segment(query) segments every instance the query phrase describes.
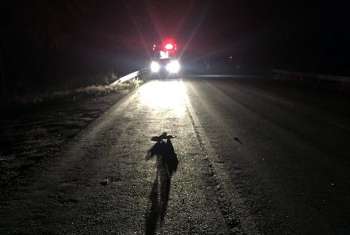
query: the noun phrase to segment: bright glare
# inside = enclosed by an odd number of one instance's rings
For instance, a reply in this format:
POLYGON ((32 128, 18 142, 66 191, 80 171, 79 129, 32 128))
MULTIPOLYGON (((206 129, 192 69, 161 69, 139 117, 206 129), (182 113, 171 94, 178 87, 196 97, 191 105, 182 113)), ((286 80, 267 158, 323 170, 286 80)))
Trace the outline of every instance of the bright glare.
POLYGON ((158 62, 154 61, 152 61, 150 66, 151 72, 157 73, 158 71, 159 73, 160 67, 160 66, 158 62))
POLYGON ((174 60, 170 62, 166 65, 166 70, 170 73, 178 73, 180 70, 180 65, 179 61, 175 60, 174 60))
POLYGON ((187 95, 185 87, 182 80, 159 81, 155 80, 145 84, 139 89, 140 95, 140 102, 155 110, 155 111, 162 112, 166 111, 173 112, 178 116, 183 116, 186 111, 186 97, 187 95))
POLYGON ((174 49, 173 48, 173 45, 170 43, 169 43, 165 45, 165 49, 170 50, 174 49))

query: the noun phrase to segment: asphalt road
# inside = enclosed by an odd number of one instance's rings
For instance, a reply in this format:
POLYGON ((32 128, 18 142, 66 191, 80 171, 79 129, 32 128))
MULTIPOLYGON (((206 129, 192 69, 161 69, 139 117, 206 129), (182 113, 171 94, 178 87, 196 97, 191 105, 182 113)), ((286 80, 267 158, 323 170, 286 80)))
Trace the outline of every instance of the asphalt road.
POLYGON ((34 176, 30 183, 21 186, 0 205, 0 233, 59 234, 153 234, 157 233, 166 234, 350 234, 350 152, 348 148, 350 138, 349 100, 341 96, 265 80, 221 80, 196 78, 191 80, 150 81, 118 102, 71 141, 58 159, 49 163, 34 176), (176 136, 171 142, 156 145, 150 138, 164 132, 176 136), (156 155, 161 152, 163 157, 148 155, 150 148, 156 155))

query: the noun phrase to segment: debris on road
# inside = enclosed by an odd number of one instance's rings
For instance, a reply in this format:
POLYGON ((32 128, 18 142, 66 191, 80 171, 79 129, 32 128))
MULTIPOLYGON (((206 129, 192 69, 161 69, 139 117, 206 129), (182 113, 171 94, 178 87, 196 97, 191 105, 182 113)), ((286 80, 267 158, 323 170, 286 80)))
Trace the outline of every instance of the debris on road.
POLYGON ((106 177, 106 178, 101 181, 100 184, 104 186, 108 185, 110 182, 109 178, 106 177))
POLYGON ((234 137, 234 140, 241 144, 242 144, 241 140, 237 137, 234 137))

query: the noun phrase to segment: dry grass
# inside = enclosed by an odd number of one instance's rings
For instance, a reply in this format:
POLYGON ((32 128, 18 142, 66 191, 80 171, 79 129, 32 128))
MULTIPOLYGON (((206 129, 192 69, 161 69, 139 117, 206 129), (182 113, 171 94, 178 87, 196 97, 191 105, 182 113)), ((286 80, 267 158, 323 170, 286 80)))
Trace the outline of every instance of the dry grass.
POLYGON ((49 92, 43 94, 37 95, 25 95, 16 97, 11 100, 10 104, 19 104, 23 105, 28 104, 37 104, 49 101, 52 101, 61 99, 72 98, 91 97, 102 96, 107 95, 113 93, 126 92, 131 90, 141 85, 144 82, 141 80, 131 80, 123 83, 119 83, 116 85, 92 85, 75 89, 69 90, 65 90, 49 92))

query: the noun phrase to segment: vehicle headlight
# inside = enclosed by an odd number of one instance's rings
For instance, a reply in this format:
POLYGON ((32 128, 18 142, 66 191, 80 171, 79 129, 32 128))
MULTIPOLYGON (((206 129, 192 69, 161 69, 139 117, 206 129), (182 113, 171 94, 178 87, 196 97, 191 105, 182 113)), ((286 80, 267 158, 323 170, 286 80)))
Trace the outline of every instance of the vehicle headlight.
POLYGON ((180 64, 178 60, 172 60, 174 61, 170 61, 166 66, 166 70, 170 73, 178 73, 180 70, 180 64))
POLYGON ((150 65, 151 72, 155 73, 159 72, 160 68, 160 66, 158 62, 154 61, 152 61, 150 65))

